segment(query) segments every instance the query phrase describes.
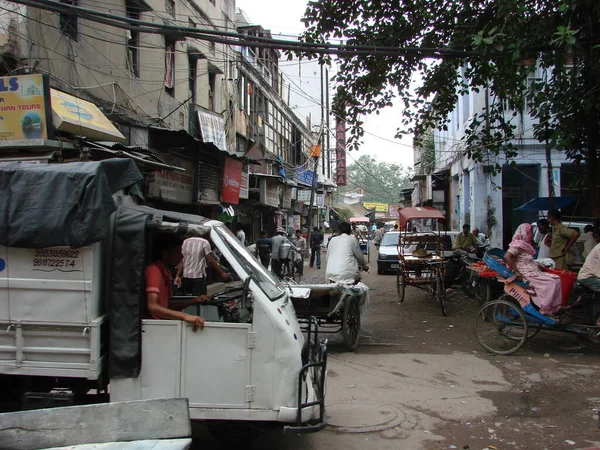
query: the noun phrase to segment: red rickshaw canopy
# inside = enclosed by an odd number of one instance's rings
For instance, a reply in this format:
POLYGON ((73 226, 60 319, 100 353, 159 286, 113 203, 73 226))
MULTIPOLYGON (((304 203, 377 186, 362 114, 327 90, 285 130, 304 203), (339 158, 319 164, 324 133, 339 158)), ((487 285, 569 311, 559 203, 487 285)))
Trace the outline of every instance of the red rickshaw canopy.
POLYGON ((435 219, 445 221, 446 219, 444 215, 438 210, 432 207, 410 207, 406 208, 399 209, 399 217, 401 229, 405 230, 407 222, 414 219, 435 219))

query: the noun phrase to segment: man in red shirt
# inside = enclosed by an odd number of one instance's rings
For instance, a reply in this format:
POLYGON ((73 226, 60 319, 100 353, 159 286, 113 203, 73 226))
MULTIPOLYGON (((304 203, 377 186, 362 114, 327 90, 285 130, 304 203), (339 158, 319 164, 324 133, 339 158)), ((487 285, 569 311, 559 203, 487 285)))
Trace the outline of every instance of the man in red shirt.
POLYGON ((154 262, 145 268, 145 276, 147 300, 147 312, 151 319, 167 319, 182 320, 193 326, 193 331, 204 327, 205 320, 201 317, 181 312, 182 309, 192 304, 200 304, 210 301, 210 297, 206 295, 199 296, 189 301, 170 304, 173 282, 170 271, 177 266, 182 258, 181 247, 182 243, 180 239, 172 235, 165 234, 158 237, 154 244, 154 262))

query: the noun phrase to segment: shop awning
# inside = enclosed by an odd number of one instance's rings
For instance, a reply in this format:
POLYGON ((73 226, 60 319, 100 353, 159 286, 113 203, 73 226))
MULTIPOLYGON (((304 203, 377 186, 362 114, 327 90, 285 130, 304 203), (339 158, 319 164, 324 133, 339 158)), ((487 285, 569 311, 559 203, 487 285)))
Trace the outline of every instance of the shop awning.
MULTIPOLYGON (((521 211, 546 211, 550 209, 550 197, 539 197, 531 200, 522 205, 515 209, 521 211)), ((553 205, 552 208, 561 209, 578 200, 578 196, 566 196, 564 197, 553 197, 552 200, 553 205)))
POLYGON ((118 143, 104 142, 98 142, 84 141, 84 144, 89 146, 92 151, 102 152, 117 158, 129 158, 140 164, 156 169, 170 170, 174 171, 185 172, 185 169, 168 164, 162 160, 154 153, 140 147, 131 146, 127 146, 118 143))
POLYGON ((108 119, 100 110, 97 106, 92 103, 63 92, 51 88, 51 99, 54 125, 57 131, 61 131, 79 136, 83 136, 89 139, 125 143, 126 139, 121 133, 108 119))

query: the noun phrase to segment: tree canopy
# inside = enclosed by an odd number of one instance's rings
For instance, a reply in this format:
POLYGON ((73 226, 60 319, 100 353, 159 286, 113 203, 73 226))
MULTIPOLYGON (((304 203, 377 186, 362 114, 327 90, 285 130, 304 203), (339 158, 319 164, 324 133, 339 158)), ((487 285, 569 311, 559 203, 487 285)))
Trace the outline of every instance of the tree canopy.
POLYGON ((411 186, 409 179, 409 172, 398 164, 390 164, 376 160, 376 158, 369 155, 362 154, 354 163, 350 164, 347 168, 348 185, 337 190, 338 195, 343 195, 349 192, 357 191, 359 189, 363 190, 362 202, 373 202, 393 204, 397 204, 401 197, 401 190, 411 186))
POLYGON ((339 70, 336 80, 339 86, 335 100, 338 114, 344 115, 350 128, 349 146, 359 147, 363 134, 362 117, 390 105, 394 96, 403 99, 405 108, 400 132, 424 136, 432 127, 443 129, 460 96, 468 91, 485 89, 490 99, 489 105, 473 117, 464 140, 464 150, 469 157, 482 162, 485 152, 505 153, 509 159, 517 155, 517 149, 511 142, 518 134, 519 112, 526 110, 537 119, 533 136, 547 147, 565 151, 568 157, 577 163, 586 162, 587 186, 595 205, 599 205, 595 178, 599 142, 600 38, 600 2, 593 0, 317 0, 309 2, 304 20, 307 27, 302 39, 308 42, 325 42, 332 39, 341 39, 349 46, 398 47, 398 55, 343 56, 338 59, 339 70), (543 75, 530 81, 537 68, 543 75))

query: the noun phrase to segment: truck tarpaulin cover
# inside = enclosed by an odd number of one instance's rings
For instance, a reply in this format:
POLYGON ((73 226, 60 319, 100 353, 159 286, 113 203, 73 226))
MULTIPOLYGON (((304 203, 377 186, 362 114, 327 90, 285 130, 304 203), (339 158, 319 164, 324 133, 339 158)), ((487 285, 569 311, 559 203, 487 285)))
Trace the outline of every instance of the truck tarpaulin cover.
POLYGON ((115 158, 99 162, 84 162, 57 164, 32 165, 20 163, 0 163, 0 190, 2 197, 0 204, 0 245, 11 247, 32 248, 42 248, 56 246, 69 246, 73 248, 80 248, 102 240, 108 236, 110 229, 110 216, 117 209, 112 194, 142 180, 142 176, 132 160, 115 158))

